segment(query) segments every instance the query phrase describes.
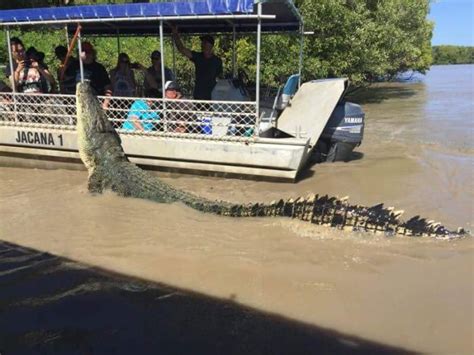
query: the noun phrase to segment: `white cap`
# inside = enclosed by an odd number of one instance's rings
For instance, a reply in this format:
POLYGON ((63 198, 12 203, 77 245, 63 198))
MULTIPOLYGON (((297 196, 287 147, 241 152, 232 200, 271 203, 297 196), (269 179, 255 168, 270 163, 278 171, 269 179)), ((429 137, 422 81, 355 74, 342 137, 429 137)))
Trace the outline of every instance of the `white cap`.
POLYGON ((174 90, 179 90, 179 87, 176 82, 172 81, 167 81, 164 86, 165 90, 171 89, 174 90))

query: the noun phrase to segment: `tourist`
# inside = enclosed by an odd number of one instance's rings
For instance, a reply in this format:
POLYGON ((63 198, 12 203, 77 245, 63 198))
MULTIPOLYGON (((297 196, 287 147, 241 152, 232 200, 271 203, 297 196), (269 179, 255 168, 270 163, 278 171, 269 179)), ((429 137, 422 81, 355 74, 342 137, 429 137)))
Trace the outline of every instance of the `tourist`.
MULTIPOLYGON (((91 86, 94 90, 97 95, 104 96, 112 96, 112 88, 110 79, 106 70, 104 66, 96 61, 96 52, 93 46, 90 42, 82 42, 82 49, 81 58, 83 63, 83 67, 84 79, 90 81, 91 86)), ((79 63, 75 65, 76 77, 76 83, 81 81, 80 67, 79 63)))
POLYGON ((19 38, 13 37, 10 41, 13 60, 13 77, 8 65, 5 70, 5 75, 9 77, 15 87, 16 91, 26 93, 48 93, 50 89, 55 86, 55 81, 53 76, 49 72, 46 66, 41 63, 41 59, 37 51, 33 48, 30 49, 28 57, 23 44, 19 38))
POLYGON ((193 51, 187 48, 183 44, 176 26, 172 26, 173 37, 178 50, 195 64, 195 85, 193 95, 195 99, 204 100, 212 100, 212 92, 216 84, 216 79, 222 75, 223 69, 221 59, 214 54, 214 38, 209 35, 201 36, 201 52, 193 51))
MULTIPOLYGON (((190 110, 189 102, 172 102, 166 101, 166 108, 173 111, 167 113, 166 117, 167 121, 171 121, 168 127, 170 132, 179 133, 186 133, 187 131, 185 121, 189 120, 193 116, 185 111, 190 110)), ((184 98, 178 85, 175 81, 167 81, 165 84, 165 98, 171 100, 178 100, 184 98)))
POLYGON ((61 94, 75 94, 76 86, 76 71, 79 65, 78 61, 75 57, 71 56, 66 60, 68 49, 64 46, 60 45, 55 48, 55 54, 56 58, 61 62, 57 71, 57 77, 59 85, 59 90, 61 94))
POLYGON ((110 77, 114 96, 118 96, 131 97, 136 96, 137 90, 135 78, 131 63, 129 57, 126 53, 120 53, 118 57, 118 61, 116 67, 110 71, 110 77))
POLYGON ((165 84, 165 98, 170 99, 179 99, 183 98, 182 92, 181 91, 179 87, 175 81, 167 81, 165 84))
POLYGON ((122 129, 126 131, 144 131, 148 132, 153 131, 158 129, 158 122, 160 118, 158 114, 155 110, 151 110, 154 102, 149 98, 158 98, 159 94, 158 90, 152 88, 147 91, 146 94, 147 99, 141 99, 135 100, 130 109, 128 114, 127 119, 122 125, 122 129))
MULTIPOLYGON (((151 53, 151 59, 152 65, 148 68, 147 68, 145 72, 144 85, 145 92, 150 89, 157 89, 159 92, 159 96, 162 97, 161 92, 162 94, 162 79, 161 56, 161 51, 156 50, 151 53)), ((165 81, 174 81, 174 74, 169 68, 165 67, 164 69, 165 77, 165 81)))

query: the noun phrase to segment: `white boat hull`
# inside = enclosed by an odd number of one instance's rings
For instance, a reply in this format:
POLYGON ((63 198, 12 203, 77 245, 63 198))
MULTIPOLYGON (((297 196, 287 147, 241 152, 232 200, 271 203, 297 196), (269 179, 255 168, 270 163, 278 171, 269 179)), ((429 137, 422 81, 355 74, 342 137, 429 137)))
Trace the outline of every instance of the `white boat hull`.
MULTIPOLYGON (((171 169, 201 171, 210 171, 228 174, 249 175, 294 180, 307 157, 309 153, 309 143, 307 139, 275 139, 257 138, 246 141, 221 141, 161 136, 152 136, 121 134, 123 148, 131 161, 141 165, 171 169)), ((77 133, 73 130, 45 129, 20 126, 9 125, 0 127, 0 154, 5 157, 12 157, 30 159, 39 159, 38 164, 45 161, 56 160, 80 163, 77 142, 77 133)))

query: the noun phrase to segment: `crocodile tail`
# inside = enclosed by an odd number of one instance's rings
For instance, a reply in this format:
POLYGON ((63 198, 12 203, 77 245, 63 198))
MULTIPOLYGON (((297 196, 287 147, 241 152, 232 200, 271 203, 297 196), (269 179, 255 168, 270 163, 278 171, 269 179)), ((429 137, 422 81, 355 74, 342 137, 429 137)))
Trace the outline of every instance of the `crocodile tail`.
POLYGON ((224 202, 213 202, 207 201, 200 206, 199 210, 232 217, 264 217, 279 216, 297 219, 320 225, 326 225, 342 229, 349 228, 355 231, 363 231, 382 232, 387 235, 426 236, 461 236, 467 233, 464 229, 460 228, 456 231, 450 231, 439 223, 416 216, 411 218, 405 222, 400 219, 403 214, 403 210, 396 210, 392 207, 385 207, 382 203, 369 207, 350 204, 348 197, 339 198, 326 195, 321 196, 313 194, 306 197, 301 197, 293 199, 273 201, 268 204, 262 203, 240 204, 231 204, 224 202))

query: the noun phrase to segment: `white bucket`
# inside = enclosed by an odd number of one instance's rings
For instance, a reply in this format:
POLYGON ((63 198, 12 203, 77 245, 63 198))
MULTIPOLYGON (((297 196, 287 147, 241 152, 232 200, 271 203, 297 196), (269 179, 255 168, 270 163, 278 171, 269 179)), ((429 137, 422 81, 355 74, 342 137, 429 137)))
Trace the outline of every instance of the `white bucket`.
POLYGON ((231 119, 231 116, 213 116, 215 117, 211 117, 212 123, 212 136, 222 137, 227 135, 228 130, 231 119))

